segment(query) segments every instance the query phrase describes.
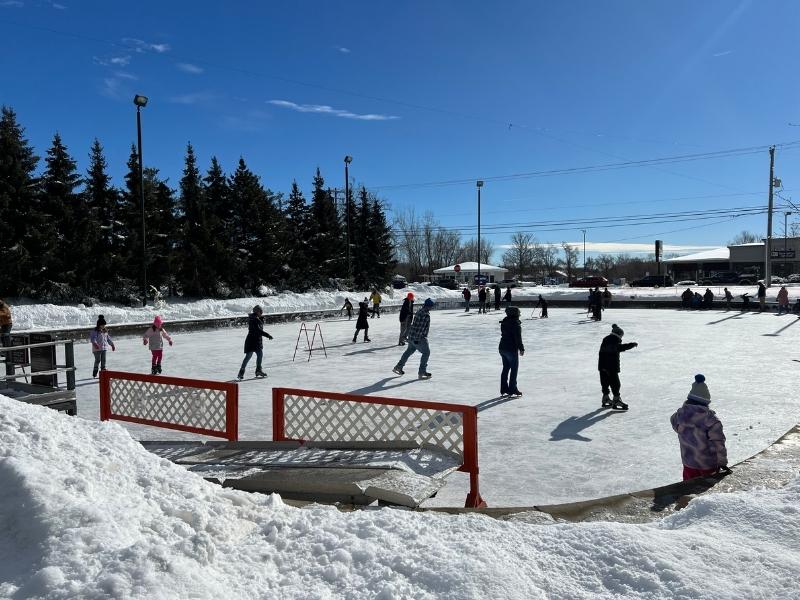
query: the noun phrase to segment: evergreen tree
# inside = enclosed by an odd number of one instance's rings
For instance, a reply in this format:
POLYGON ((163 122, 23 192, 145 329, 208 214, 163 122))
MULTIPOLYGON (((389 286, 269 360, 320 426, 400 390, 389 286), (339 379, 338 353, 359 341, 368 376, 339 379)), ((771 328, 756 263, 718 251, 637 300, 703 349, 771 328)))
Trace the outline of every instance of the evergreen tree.
POLYGON ((351 241, 354 284, 360 289, 369 289, 372 283, 371 278, 372 267, 374 259, 373 254, 373 238, 370 229, 370 207, 369 196, 366 189, 362 186, 359 191, 359 201, 356 212, 355 226, 351 233, 351 241))
POLYGON ((285 215, 287 232, 292 241, 289 247, 287 261, 290 271, 289 279, 292 287, 300 291, 307 289, 309 281, 308 272, 309 249, 307 249, 309 220, 309 209, 304 197, 296 181, 293 181, 291 191, 288 198, 285 215))
POLYGON ((390 282, 397 263, 395 256, 394 240, 391 229, 387 221, 383 207, 377 197, 372 195, 371 209, 369 217, 369 227, 371 234, 371 239, 374 245, 372 255, 374 261, 371 276, 372 281, 375 285, 384 286, 390 282))
POLYGON ((317 274, 324 279, 344 276, 347 269, 344 256, 346 250, 342 241, 341 228, 335 204, 330 192, 324 189, 324 180, 318 167, 313 182, 313 192, 310 213, 309 239, 312 265, 317 270, 317 274))
POLYGON ((24 134, 24 129, 18 124, 15 112, 9 107, 3 106, 0 112, 0 266, 0 296, 16 295, 22 292, 23 287, 39 269, 32 261, 29 249, 30 243, 29 234, 35 211, 34 203, 37 184, 34 173, 38 160, 24 134))
POLYGON ((45 278, 74 285, 82 281, 88 267, 88 257, 85 251, 90 217, 82 196, 74 191, 81 182, 76 161, 71 157, 57 132, 45 159, 46 167, 41 179, 41 191, 39 205, 40 218, 35 236, 39 239, 40 260, 45 278))
MULTIPOLYGON (((137 146, 132 144, 127 164, 128 170, 125 176, 125 188, 119 198, 119 204, 115 213, 116 237, 121 245, 122 265, 121 276, 134 282, 141 290, 142 280, 142 244, 141 240, 142 222, 142 214, 137 146)), ((148 201, 145 197, 145 206, 148 201)))
POLYGON ((359 228, 359 211, 354 200, 354 191, 352 185, 347 188, 347 196, 345 199, 345 208, 342 215, 342 228, 345 247, 345 255, 344 272, 351 276, 350 271, 357 272, 353 266, 355 257, 360 254, 358 250, 359 228), (350 251, 348 263, 347 244, 349 244, 350 251))
POLYGON ((120 256, 121 244, 116 238, 118 226, 115 220, 115 214, 118 202, 118 192, 111 185, 111 180, 107 172, 107 164, 100 141, 95 139, 92 145, 89 157, 90 162, 84 182, 83 201, 91 217, 87 235, 86 246, 90 261, 84 285, 97 289, 110 284, 121 269, 120 256))
MULTIPOLYGON (((146 234, 147 238, 148 284, 158 289, 164 286, 168 287, 168 294, 174 296, 177 292, 176 265, 176 248, 179 242, 179 229, 176 219, 176 208, 175 193, 166 180, 160 179, 156 168, 145 168, 144 175, 147 227, 146 234)), ((150 288, 148 295, 154 293, 150 288)))
POLYGON ((230 190, 227 179, 216 158, 212 157, 210 167, 203 181, 206 204, 208 212, 209 226, 215 247, 215 251, 210 259, 217 277, 215 288, 215 294, 228 295, 229 291, 221 283, 234 286, 236 281, 230 277, 234 266, 234 258, 231 243, 234 219, 230 198, 230 190))

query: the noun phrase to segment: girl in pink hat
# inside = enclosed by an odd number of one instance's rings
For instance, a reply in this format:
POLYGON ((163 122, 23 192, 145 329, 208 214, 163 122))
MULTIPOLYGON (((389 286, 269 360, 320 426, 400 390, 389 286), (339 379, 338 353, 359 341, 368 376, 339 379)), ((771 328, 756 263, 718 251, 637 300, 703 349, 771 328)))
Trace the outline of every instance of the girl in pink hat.
POLYGON ((163 318, 159 315, 154 318, 153 324, 145 333, 143 337, 143 343, 146 347, 149 344, 152 357, 152 374, 162 374, 161 365, 163 353, 163 339, 166 339, 170 346, 174 345, 172 339, 163 327, 163 318))

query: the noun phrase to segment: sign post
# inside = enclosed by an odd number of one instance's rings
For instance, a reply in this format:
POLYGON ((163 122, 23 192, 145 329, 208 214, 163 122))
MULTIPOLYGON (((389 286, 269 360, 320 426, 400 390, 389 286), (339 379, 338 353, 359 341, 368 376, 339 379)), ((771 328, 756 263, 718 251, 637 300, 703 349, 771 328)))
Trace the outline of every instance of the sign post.
MULTIPOLYGON (((459 274, 461 270, 461 268, 460 264, 456 264, 454 267, 454 272, 457 274, 459 274)), ((457 280, 457 277, 456 278, 457 280)))

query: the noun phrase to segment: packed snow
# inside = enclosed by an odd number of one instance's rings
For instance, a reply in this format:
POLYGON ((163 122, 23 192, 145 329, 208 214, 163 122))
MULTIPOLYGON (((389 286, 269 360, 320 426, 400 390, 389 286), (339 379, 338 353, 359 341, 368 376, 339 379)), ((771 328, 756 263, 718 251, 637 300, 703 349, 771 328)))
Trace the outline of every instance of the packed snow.
POLYGON ((800 527, 800 480, 780 490, 708 495, 693 500, 687 508, 652 525, 595 522, 586 524, 503 522, 479 515, 454 516, 383 508, 346 513, 330 507, 291 508, 278 498, 223 489, 143 450, 119 424, 92 422, 0 397, 0 598, 211 598, 377 598, 381 600, 447 598, 716 598, 791 598, 799 594, 800 550, 796 533, 800 527))

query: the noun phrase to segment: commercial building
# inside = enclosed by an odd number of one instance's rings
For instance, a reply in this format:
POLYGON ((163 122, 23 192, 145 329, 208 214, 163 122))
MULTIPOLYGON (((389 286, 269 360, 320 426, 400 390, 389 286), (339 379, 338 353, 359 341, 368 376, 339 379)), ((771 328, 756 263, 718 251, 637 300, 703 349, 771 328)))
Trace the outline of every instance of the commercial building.
MULTIPOLYGON (((670 272, 674 280, 689 279, 699 280, 715 271, 734 271, 741 274, 749 274, 759 278, 764 277, 765 257, 765 241, 734 245, 663 260, 664 264, 670 272)), ((772 238, 771 271, 773 275, 784 277, 791 274, 800 273, 800 237, 772 238)))

